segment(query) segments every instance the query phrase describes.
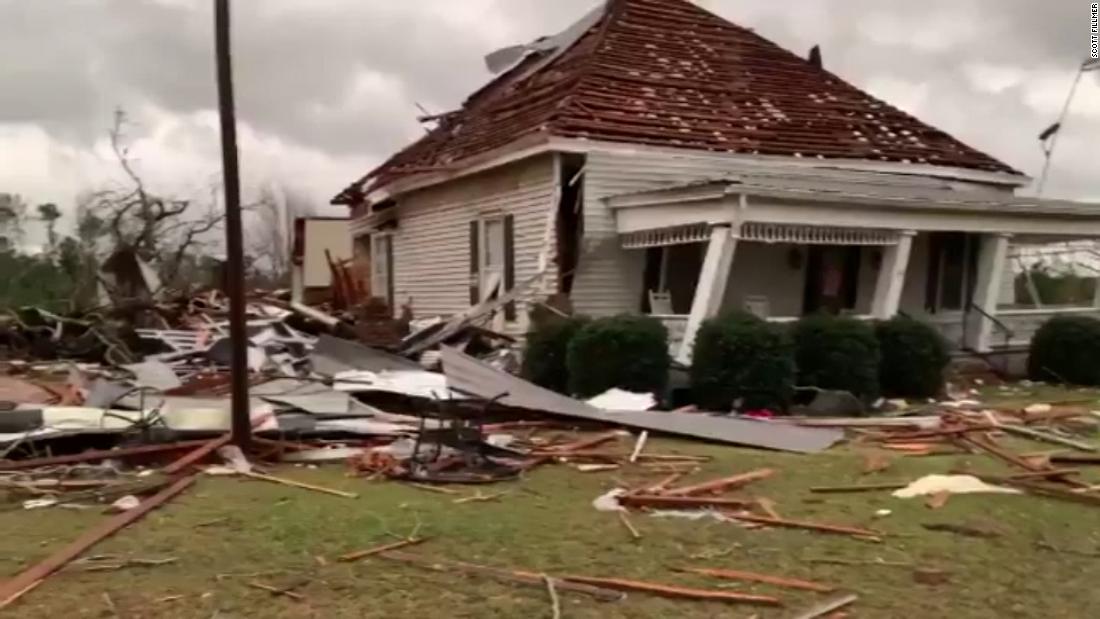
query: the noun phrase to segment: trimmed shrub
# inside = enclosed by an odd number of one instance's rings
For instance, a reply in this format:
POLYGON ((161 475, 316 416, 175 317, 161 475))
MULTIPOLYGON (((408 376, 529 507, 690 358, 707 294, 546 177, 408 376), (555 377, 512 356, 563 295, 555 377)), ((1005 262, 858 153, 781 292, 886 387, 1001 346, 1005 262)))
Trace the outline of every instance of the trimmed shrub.
POLYGON ((879 322, 875 328, 881 354, 879 376, 882 393, 889 397, 929 398, 937 396, 944 387, 944 372, 949 361, 948 345, 940 333, 932 326, 911 318, 898 316, 888 320, 879 322))
POLYGON ((1100 386, 1100 320, 1083 316, 1061 316, 1052 318, 1039 328, 1031 340, 1028 361, 1028 374, 1034 380, 1038 380, 1089 386, 1100 386))
POLYGON ((524 378, 536 384, 560 393, 567 393, 568 385, 567 353, 569 343, 574 336, 588 321, 583 317, 555 318, 536 323, 527 334, 521 373, 524 378))
POLYGON ((733 313, 703 322, 696 337, 690 374, 691 391, 696 404, 705 409, 728 412, 738 399, 742 410, 767 409, 785 411, 789 405, 793 394, 795 375, 794 346, 788 333, 783 327, 769 323, 749 314, 733 313))
POLYGON ((815 315, 802 318, 794 325, 793 334, 799 386, 847 391, 868 402, 878 397, 880 391, 879 380, 880 349, 873 327, 868 323, 851 318, 826 315, 815 315))
POLYGON ((634 315, 620 315, 591 321, 580 329, 571 340, 568 347, 567 362, 569 377, 569 391, 581 397, 592 397, 614 387, 636 392, 656 393, 661 398, 667 383, 670 360, 668 350, 668 335, 665 326, 653 317, 634 315))

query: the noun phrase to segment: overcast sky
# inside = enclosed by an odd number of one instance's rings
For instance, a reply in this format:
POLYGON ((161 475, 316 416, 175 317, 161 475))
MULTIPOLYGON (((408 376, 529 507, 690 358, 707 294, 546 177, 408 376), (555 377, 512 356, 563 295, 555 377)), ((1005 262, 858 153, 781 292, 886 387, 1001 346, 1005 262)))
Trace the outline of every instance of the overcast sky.
MULTIPOLYGON (((321 207, 346 184, 423 131, 415 120, 418 104, 433 113, 456 108, 464 96, 488 79, 482 57, 491 50, 561 30, 600 0, 233 0, 235 65, 242 162, 247 188, 271 180, 303 193, 321 207)), ((159 190, 197 193, 220 177, 212 50, 212 0, 0 0, 0 192, 22 193, 30 204, 52 201, 70 209, 77 192, 109 183, 116 173, 105 138, 114 108, 122 106, 135 120, 130 132, 141 169, 159 190)), ((1036 135, 1057 118, 1076 69, 1088 54, 1088 0, 797 0, 698 0, 701 5, 798 53, 820 43, 826 67, 841 77, 1035 177, 1043 162, 1036 135)), ((1100 73, 1085 74, 1063 132, 1048 185, 1047 195, 1100 201, 1100 73)))

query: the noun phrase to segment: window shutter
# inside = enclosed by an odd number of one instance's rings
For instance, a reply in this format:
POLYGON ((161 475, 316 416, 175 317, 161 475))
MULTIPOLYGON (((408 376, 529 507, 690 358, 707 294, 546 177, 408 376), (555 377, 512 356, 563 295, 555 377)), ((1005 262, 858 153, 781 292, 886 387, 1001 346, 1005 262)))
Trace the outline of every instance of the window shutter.
MULTIPOLYGON (((504 220, 504 259, 503 290, 508 293, 514 288, 515 284, 514 218, 514 215, 507 215, 504 220)), ((504 310, 505 318, 508 322, 516 320, 516 303, 512 301, 505 305, 504 310)))
POLYGON ((480 301, 480 262, 479 239, 479 222, 475 220, 470 222, 469 229, 469 243, 470 265, 469 290, 469 300, 471 306, 476 306, 480 301))

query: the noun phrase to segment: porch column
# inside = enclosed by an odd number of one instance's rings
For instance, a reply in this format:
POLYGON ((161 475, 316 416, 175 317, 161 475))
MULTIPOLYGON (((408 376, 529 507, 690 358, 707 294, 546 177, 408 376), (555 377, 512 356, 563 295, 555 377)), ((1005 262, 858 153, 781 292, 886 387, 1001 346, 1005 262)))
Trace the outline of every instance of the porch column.
POLYGON ((737 242, 730 225, 716 225, 711 232, 709 242, 701 269, 690 313, 678 354, 676 358, 681 363, 690 364, 695 337, 703 321, 717 315, 720 311, 730 273, 737 242))
POLYGON ((893 317, 898 311, 903 290, 915 231, 908 230, 901 232, 897 244, 886 246, 884 250, 872 301, 871 313, 877 319, 887 319, 893 317))
POLYGON ((970 307, 966 313, 966 347, 979 352, 988 352, 991 348, 992 335, 994 323, 990 316, 996 316, 1011 234, 988 234, 981 237, 978 259, 976 281, 972 303, 974 307, 970 307))

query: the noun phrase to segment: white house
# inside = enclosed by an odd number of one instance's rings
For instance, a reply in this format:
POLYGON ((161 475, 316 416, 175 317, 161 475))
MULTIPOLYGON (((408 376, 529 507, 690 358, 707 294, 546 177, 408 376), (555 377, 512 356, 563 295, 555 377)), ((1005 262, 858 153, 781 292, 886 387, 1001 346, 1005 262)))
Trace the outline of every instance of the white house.
POLYGON ((1038 324, 1054 313, 1099 313, 1093 296, 1052 307, 1014 302, 1021 247, 1100 238, 1100 205, 1015 197, 1030 178, 847 83, 823 67, 816 49, 806 60, 685 0, 609 0, 566 31, 486 58, 501 74, 454 111, 428 119, 434 129, 340 193, 333 202, 352 207, 355 242, 372 257, 372 281, 383 283, 392 307, 408 302, 416 316, 452 314, 518 286, 519 302, 507 315, 507 330, 525 330, 526 306, 550 293, 568 293, 577 311, 594 316, 649 311, 670 326, 679 359, 689 361, 694 332, 703 320, 727 308, 741 308, 780 322, 821 310, 879 319, 903 312, 932 321, 961 349, 984 351, 1025 343, 1038 324))

